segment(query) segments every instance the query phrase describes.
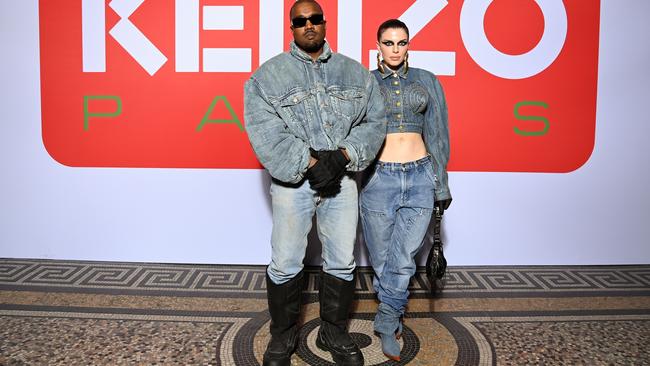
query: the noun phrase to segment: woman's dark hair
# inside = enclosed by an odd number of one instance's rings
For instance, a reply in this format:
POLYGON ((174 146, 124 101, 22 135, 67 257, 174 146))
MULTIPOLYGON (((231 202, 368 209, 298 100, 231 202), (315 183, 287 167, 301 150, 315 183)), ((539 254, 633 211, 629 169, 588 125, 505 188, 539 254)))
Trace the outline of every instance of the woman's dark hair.
POLYGON ((381 35, 382 33, 388 29, 395 29, 393 28, 403 29, 406 33, 408 38, 409 36, 410 38, 408 28, 405 23, 397 19, 389 19, 381 24, 378 29, 377 34, 377 41, 380 41, 381 35))

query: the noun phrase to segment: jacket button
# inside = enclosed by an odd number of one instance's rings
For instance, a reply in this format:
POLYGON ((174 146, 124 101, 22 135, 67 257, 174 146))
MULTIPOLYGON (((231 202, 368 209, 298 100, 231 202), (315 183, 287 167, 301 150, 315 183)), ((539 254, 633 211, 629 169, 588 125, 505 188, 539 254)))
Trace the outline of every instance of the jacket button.
POLYGON ((397 85, 400 83, 398 81, 394 81, 393 84, 393 85, 397 85))
POLYGON ((293 101, 295 103, 297 103, 298 100, 296 99, 298 98, 294 98, 293 101))
POLYGON ((400 90, 396 90, 395 92, 396 94, 400 94, 400 90))
POLYGON ((396 105, 397 106, 401 106, 401 102, 397 102, 396 105))

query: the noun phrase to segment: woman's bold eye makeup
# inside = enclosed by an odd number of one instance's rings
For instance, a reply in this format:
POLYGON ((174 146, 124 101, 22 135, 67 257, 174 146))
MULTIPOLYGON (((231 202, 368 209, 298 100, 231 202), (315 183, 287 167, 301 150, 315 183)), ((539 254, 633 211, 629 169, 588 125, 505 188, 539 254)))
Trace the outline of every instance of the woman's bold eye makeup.
MULTIPOLYGON (((393 46, 394 45, 393 41, 382 41, 381 43, 386 46, 389 47, 393 46)), ((398 42, 398 46, 403 47, 407 45, 408 43, 408 41, 404 40, 402 40, 398 42)))

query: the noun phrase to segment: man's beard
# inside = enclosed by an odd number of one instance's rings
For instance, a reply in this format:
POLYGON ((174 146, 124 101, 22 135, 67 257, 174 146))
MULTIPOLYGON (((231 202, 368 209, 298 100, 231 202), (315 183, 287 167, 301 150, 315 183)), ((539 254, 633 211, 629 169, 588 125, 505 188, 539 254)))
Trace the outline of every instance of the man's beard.
POLYGON ((304 43, 298 45, 302 50, 308 53, 314 53, 320 50, 324 45, 325 41, 324 39, 320 41, 313 40, 315 41, 308 41, 304 43))

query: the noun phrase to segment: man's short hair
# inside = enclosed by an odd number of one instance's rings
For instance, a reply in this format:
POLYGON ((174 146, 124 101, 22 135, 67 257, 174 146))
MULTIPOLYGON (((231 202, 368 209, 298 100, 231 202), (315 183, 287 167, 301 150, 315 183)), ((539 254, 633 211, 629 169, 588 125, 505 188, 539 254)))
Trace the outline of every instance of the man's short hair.
POLYGON ((301 3, 307 3, 307 2, 316 4, 321 10, 322 13, 322 8, 320 4, 315 0, 296 0, 294 4, 292 5, 290 9, 289 16, 290 20, 292 19, 293 15, 293 11, 296 6, 301 3))

